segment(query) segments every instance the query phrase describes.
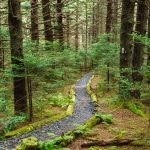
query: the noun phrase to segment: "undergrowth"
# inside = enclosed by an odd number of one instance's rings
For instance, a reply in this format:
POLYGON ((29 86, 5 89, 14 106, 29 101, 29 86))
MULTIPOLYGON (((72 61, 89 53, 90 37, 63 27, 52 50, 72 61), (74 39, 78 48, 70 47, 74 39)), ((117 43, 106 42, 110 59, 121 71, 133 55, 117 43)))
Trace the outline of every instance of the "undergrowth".
POLYGON ((141 102, 137 101, 132 101, 134 100, 129 101, 125 101, 117 99, 113 100, 115 99, 112 100, 109 102, 110 106, 118 106, 129 110, 135 114, 140 115, 138 116, 144 117, 145 116, 144 111, 144 106, 141 102))

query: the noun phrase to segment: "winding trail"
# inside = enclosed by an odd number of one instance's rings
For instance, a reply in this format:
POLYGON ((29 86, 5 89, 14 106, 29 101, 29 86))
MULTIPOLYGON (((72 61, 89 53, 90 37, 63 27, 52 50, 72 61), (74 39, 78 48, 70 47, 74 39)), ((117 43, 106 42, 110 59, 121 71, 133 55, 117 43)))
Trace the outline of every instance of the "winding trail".
POLYGON ((62 133, 66 133, 71 130, 75 129, 78 125, 80 125, 84 123, 90 118, 93 116, 94 112, 94 105, 90 97, 86 91, 86 86, 91 77, 92 77, 93 73, 90 73, 86 74, 76 83, 75 88, 75 93, 76 95, 75 100, 74 111, 72 115, 48 125, 42 127, 27 134, 14 138, 9 139, 5 141, 0 141, 0 150, 11 150, 17 145, 20 143, 21 139, 32 136, 34 136, 41 141, 46 141, 54 138, 61 135, 62 133))

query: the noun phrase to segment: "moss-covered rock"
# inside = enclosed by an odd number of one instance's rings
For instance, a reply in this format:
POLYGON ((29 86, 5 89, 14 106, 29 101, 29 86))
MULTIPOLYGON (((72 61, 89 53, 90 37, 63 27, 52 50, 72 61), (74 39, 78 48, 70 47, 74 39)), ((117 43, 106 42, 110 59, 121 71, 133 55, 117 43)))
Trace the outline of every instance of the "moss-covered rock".
POLYGON ((22 139, 21 145, 16 147, 16 150, 38 150, 39 149, 39 145, 38 140, 36 137, 27 137, 29 138, 22 139))

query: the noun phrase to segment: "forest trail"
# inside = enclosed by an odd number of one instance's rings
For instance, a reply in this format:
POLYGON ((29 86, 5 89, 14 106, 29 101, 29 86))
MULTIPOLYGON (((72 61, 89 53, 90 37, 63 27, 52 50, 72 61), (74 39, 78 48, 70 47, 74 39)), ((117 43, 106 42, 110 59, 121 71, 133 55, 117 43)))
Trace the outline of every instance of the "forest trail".
POLYGON ((41 141, 46 141, 54 138, 61 135, 62 133, 66 133, 71 130, 75 129, 78 125, 80 125, 84 123, 90 118, 93 116, 94 112, 94 106, 92 102, 91 98, 88 94, 86 90, 86 86, 93 74, 94 73, 86 73, 75 85, 75 93, 76 95, 75 100, 74 111, 72 115, 73 116, 69 116, 61 120, 56 122, 42 127, 36 130, 24 135, 14 138, 9 139, 5 141, 0 141, 0 150, 11 150, 17 145, 20 143, 21 139, 32 136, 34 136, 41 141))

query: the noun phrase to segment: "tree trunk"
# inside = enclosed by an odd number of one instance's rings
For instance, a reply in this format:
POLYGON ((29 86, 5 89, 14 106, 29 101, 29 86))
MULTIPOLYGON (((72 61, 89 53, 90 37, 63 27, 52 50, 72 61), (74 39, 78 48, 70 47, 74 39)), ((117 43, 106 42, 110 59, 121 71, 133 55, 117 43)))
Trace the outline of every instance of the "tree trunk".
MULTIPOLYGON (((141 72, 140 71, 141 68, 143 64, 144 58, 144 45, 138 42, 136 42, 134 43, 133 60, 133 71, 132 73, 133 83, 141 83, 143 79, 143 76, 141 72)), ((148 7, 146 5, 146 0, 139 0, 138 3, 137 10, 136 23, 136 27, 135 29, 137 33, 144 36, 146 33, 147 17, 148 11, 148 7)), ((140 99, 140 90, 141 89, 137 88, 131 92, 133 97, 139 99, 140 99)))
MULTIPOLYGON (((149 9, 148 22, 148 38, 150 38, 150 9, 149 9)), ((148 66, 150 66, 150 47, 149 45, 148 50, 147 63, 148 66)), ((148 77, 148 82, 150 85, 150 77, 148 77)), ((149 69, 149 71, 150 71, 150 70, 149 69)))
POLYGON ((121 78, 119 90, 120 99, 125 100, 129 99, 131 98, 130 89, 128 88, 131 81, 131 73, 130 73, 132 62, 132 45, 133 43, 131 35, 133 33, 134 19, 134 12, 135 2, 132 0, 123 0, 122 3, 122 8, 121 21, 121 25, 120 44, 120 76, 121 78))
POLYGON ((112 21, 112 31, 114 35, 113 41, 116 42, 117 42, 118 31, 117 27, 118 23, 118 0, 113 0, 113 11, 112 15, 113 13, 112 18, 113 18, 112 21))
POLYGON ((67 16, 66 20, 67 24, 67 34, 66 32, 67 36, 67 38, 66 36, 67 40, 67 47, 71 46, 70 45, 70 14, 71 13, 67 12, 67 16))
MULTIPOLYGON (((0 36, 0 69, 3 69, 4 71, 4 52, 3 43, 1 35, 0 36)), ((2 24, 1 23, 1 19, 0 21, 0 32, 1 30, 2 24)), ((0 15, 1 15, 1 14, 0 13, 0 15)))
POLYGON ((21 9, 20 0, 8 0, 8 18, 9 26, 10 38, 11 56, 12 63, 13 77, 14 96, 14 106, 15 114, 26 113, 27 111, 27 95, 26 90, 25 73, 25 69, 23 61, 19 59, 23 59, 23 39, 22 26, 22 22, 21 9))
POLYGON ((4 71, 4 51, 2 39, 0 36, 0 69, 3 69, 4 71))
POLYGON ((42 0, 42 9, 44 24, 44 28, 45 40, 51 42, 53 42, 53 32, 51 22, 51 17, 50 12, 51 14, 50 9, 50 1, 48 0, 42 0))
POLYGON ((86 21, 86 27, 85 31, 86 29, 85 34, 85 52, 84 65, 85 73, 87 70, 87 56, 88 42, 88 6, 87 2, 88 4, 87 0, 86 0, 85 7, 86 13, 85 11, 86 21))
POLYGON ((76 51, 78 51, 79 43, 79 32, 78 34, 79 31, 78 30, 79 26, 78 28, 79 14, 79 8, 78 10, 79 6, 79 0, 76 0, 76 21, 75 34, 75 47, 76 51))
MULTIPOLYGON (((106 32, 107 34, 111 33, 111 29, 112 19, 112 0, 107 0, 107 11, 106 26, 106 32)), ((110 64, 108 61, 107 68, 107 82, 108 86, 107 90, 109 91, 110 76, 110 71, 109 66, 110 68, 110 64)), ((108 37, 107 41, 108 39, 108 42, 110 42, 110 38, 108 37)))
POLYGON ((60 46, 60 48, 61 52, 64 48, 63 45, 64 47, 64 42, 63 27, 63 16, 62 11, 63 5, 62 0, 57 0, 56 10, 57 12, 57 38, 59 42, 60 46))
POLYGON ((38 0, 31 0, 31 40, 37 43, 38 46, 39 40, 39 32, 38 17, 38 0))

